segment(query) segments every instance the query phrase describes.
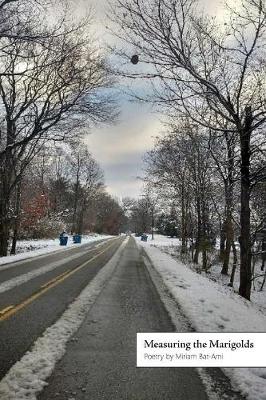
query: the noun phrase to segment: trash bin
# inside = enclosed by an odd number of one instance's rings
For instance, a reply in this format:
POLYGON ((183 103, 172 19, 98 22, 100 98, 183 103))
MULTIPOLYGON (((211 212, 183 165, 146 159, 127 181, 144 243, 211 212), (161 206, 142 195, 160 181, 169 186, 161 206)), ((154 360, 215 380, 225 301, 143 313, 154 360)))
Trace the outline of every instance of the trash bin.
POLYGON ((81 243, 81 237, 82 239, 81 235, 77 234, 75 235, 73 235, 73 243, 77 244, 80 243, 81 243))
POLYGON ((59 238, 60 242, 60 246, 66 246, 68 241, 68 237, 66 236, 60 236, 59 238))
POLYGON ((146 234, 142 234, 141 239, 141 241, 147 242, 148 236, 146 234))

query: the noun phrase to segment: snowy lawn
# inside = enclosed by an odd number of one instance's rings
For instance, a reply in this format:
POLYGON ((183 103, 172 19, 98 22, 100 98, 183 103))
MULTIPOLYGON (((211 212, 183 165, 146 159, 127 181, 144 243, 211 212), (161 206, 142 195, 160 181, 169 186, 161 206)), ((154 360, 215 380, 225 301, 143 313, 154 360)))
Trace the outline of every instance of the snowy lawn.
MULTIPOLYGON (((137 237, 137 242, 142 245, 145 251, 155 268, 162 278, 167 288, 176 300, 196 331, 201 332, 266 332, 266 316, 251 302, 247 301, 239 296, 233 291, 228 291, 226 287, 203 276, 193 271, 186 265, 170 256, 151 244, 157 244, 163 239, 158 237, 156 241, 140 242, 137 237)), ((233 386, 237 389, 250 400, 266 400, 266 368, 225 368, 224 371, 232 381, 233 386)))
POLYGON ((74 244, 71 237, 69 237, 67 246, 60 246, 59 239, 52 239, 24 240, 18 241, 17 246, 17 254, 12 256, 0 257, 0 265, 2 265, 34 257, 47 254, 56 251, 62 251, 74 247, 78 247, 88 243, 95 242, 105 239, 112 238, 112 236, 108 235, 103 235, 93 234, 91 235, 82 235, 82 244, 74 244))
MULTIPOLYGON (((201 271, 201 275, 206 278, 210 280, 211 282, 215 282, 222 286, 224 291, 228 292, 229 296, 231 292, 238 292, 239 284, 239 267, 237 267, 234 283, 234 288, 228 287, 228 285, 230 278, 230 273, 231 271, 229 267, 229 275, 227 276, 221 274, 222 265, 218 262, 217 258, 218 250, 216 253, 211 255, 212 261, 212 265, 208 272, 201 271)), ((151 235, 148 236, 148 244, 157 247, 161 250, 170 255, 178 261, 180 261, 180 255, 181 241, 177 238, 172 238, 161 235, 155 234, 153 242, 151 239, 151 235)), ((253 282, 252 287, 251 302, 258 307, 258 310, 262 311, 266 317, 266 284, 262 292, 260 288, 263 278, 262 276, 253 282)), ((199 267, 191 262, 187 261, 185 263, 187 267, 196 272, 198 271, 199 267)), ((257 276, 262 274, 260 267, 260 263, 257 263, 255 267, 255 275, 257 276)), ((140 238, 136 238, 136 240, 140 240, 140 238)))

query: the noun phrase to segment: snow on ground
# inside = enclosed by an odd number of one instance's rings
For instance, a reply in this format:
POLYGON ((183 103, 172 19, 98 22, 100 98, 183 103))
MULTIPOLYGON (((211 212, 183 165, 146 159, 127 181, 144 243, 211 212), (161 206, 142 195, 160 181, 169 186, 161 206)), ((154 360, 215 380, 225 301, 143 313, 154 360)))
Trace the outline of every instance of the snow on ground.
MULTIPOLYGON (((201 271, 201 275, 206 278, 213 282, 216 282, 222 286, 224 291, 228 293, 229 296, 231 292, 238 292, 240 275, 239 272, 239 265, 237 268, 235 276, 234 284, 234 288, 228 287, 230 276, 226 276, 221 274, 222 265, 217 260, 218 251, 217 251, 211 255, 212 265, 208 272, 201 271)), ((155 234, 153 242, 151 239, 151 235, 149 235, 147 244, 155 246, 173 257, 178 260, 180 260, 180 255, 181 241, 177 238, 172 238, 161 235, 155 234)), ((263 278, 262 276, 254 281, 252 285, 251 302, 261 311, 266 315, 266 284, 263 291, 259 291, 263 278)), ((186 260, 185 263, 190 269, 196 272, 199 270, 198 266, 193 263, 186 260)), ((260 263, 257 263, 255 267, 255 275, 257 276, 262 274, 260 267, 260 263)), ((140 240, 140 237, 135 239, 140 240)), ((229 271, 230 274, 230 268, 229 271)))
POLYGON ((52 373, 56 363, 61 359, 65 352, 67 342, 79 327, 104 286, 111 277, 127 241, 126 239, 112 258, 81 293, 77 299, 72 303, 57 322, 46 330, 42 336, 37 339, 32 349, 25 354, 18 362, 13 365, 7 374, 0 383, 0 396, 1 400, 36 400, 38 393, 47 385, 46 380, 52 373))
MULTIPOLYGON (((152 240, 152 238, 150 234, 149 233, 147 243, 150 244, 154 245, 158 247, 162 246, 163 247, 165 246, 175 248, 173 247, 177 247, 181 245, 181 241, 177 238, 171 238, 166 236, 155 234, 154 236, 154 240, 152 240)), ((135 239, 140 241, 140 237, 139 237, 135 239)))
MULTIPOLYGON (((189 320, 196 331, 203 332, 266 332, 266 316, 259 310, 257 306, 239 296, 233 291, 229 291, 223 285, 208 279, 192 270, 186 265, 170 256, 151 244, 156 244, 163 241, 162 238, 158 238, 156 242, 148 241, 147 243, 138 241, 143 247, 154 267, 163 279, 164 283, 179 305, 189 320)), ((250 400, 266 400, 266 368, 232 368, 228 369, 224 368, 224 371, 232 381, 233 387, 237 389, 250 400)))
MULTIPOLYGON (((82 235, 82 244, 74 244, 69 237, 67 246, 60 246, 59 239, 48 239, 28 240, 24 240, 18 241, 17 248, 17 253, 18 254, 4 257, 0 257, 0 266, 3 265, 27 259, 57 251, 64 251, 69 248, 81 246, 88 243, 99 241, 104 239, 113 238, 109 235, 102 235, 95 234, 91 235, 82 235)), ((0 269, 3 270, 3 268, 0 269)))

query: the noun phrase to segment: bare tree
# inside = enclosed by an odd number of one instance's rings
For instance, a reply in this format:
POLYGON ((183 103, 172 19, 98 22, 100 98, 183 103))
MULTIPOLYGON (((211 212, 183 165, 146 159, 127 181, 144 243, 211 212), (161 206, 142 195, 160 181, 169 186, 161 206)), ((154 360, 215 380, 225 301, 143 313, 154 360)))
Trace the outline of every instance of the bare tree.
POLYGON ((6 255, 12 213, 10 209, 10 200, 13 192, 27 166, 36 154, 48 140, 62 140, 66 137, 77 136, 94 123, 111 120, 113 115, 113 101, 106 91, 112 84, 108 73, 105 59, 101 56, 98 48, 92 41, 89 34, 90 18, 70 25, 64 16, 57 22, 48 24, 42 10, 38 4, 33 8, 34 2, 27 4, 23 2, 13 3, 22 4, 28 13, 23 17, 20 11, 13 8, 13 26, 8 25, 4 33, 0 34, 0 109, 1 126, 0 137, 0 183, 1 187, 0 208, 0 255, 6 255), (30 23, 29 14, 34 22, 30 23))
POLYGON ((125 223, 125 215, 123 210, 118 201, 105 192, 101 192, 96 200, 96 223, 95 228, 97 232, 101 232, 106 233, 113 235, 118 235, 121 231, 121 230, 125 223))
POLYGON ((195 126, 184 125, 180 125, 175 127, 174 133, 170 133, 162 138, 158 139, 154 149, 147 154, 146 159, 146 163, 147 167, 145 180, 160 188, 168 194, 167 187, 172 191, 171 201, 180 211, 181 240, 182 242, 181 253, 186 253, 188 248, 188 240, 195 236, 195 252, 193 258, 195 263, 199 263, 199 254, 202 253, 203 265, 204 270, 208 270, 208 263, 207 256, 211 246, 211 236, 209 219, 211 194, 212 188, 211 182, 212 168, 212 162, 209 151, 206 138, 202 137, 195 126), (195 216, 196 224, 196 232, 192 236, 191 221, 191 215, 195 216))
POLYGON ((82 234, 83 232, 84 214, 89 205, 97 195, 99 191, 103 188, 103 173, 99 166, 87 149, 84 145, 79 144, 74 147, 71 153, 70 166, 71 164, 71 171, 74 179, 73 182, 73 206, 72 229, 72 233, 77 233, 82 234))
POLYGON ((145 158, 147 170, 145 180, 152 182, 155 187, 164 189, 165 191, 168 186, 172 191, 175 203, 180 201, 181 205, 181 229, 182 253, 186 253, 187 249, 187 238, 188 231, 187 227, 188 219, 188 203, 191 199, 191 190, 190 173, 184 153, 188 147, 183 135, 170 134, 162 139, 158 139, 154 149, 148 153, 145 158))
POLYGON ((241 150, 241 231, 240 235, 241 261, 240 283, 239 294, 250 300, 251 278, 250 198, 251 187, 250 164, 250 144, 255 132, 264 125, 266 120, 265 97, 265 66, 264 59, 266 47, 266 13, 264 0, 241 0, 240 5, 229 7, 227 20, 220 23, 214 18, 202 15, 195 0, 152 0, 148 2, 141 0, 117 0, 113 12, 114 19, 120 24, 120 30, 115 33, 129 46, 131 55, 124 50, 119 53, 129 60, 133 52, 138 53, 140 61, 149 66, 136 72, 129 68, 122 71, 122 75, 137 78, 151 79, 156 102, 183 115, 188 115, 194 121, 215 131, 223 131, 223 121, 227 121, 228 129, 238 137, 241 150))
POLYGON ((222 246, 220 257, 223 263, 222 274, 228 275, 231 248, 233 248, 234 236, 234 223, 233 219, 234 203, 234 190, 238 176, 236 168, 239 156, 237 153, 236 144, 236 138, 234 134, 225 130, 223 134, 219 135, 210 131, 209 136, 209 145, 211 156, 213 157, 217 171, 221 179, 224 189, 225 210, 223 220, 222 232, 224 233, 221 242, 225 241, 225 246, 222 246))

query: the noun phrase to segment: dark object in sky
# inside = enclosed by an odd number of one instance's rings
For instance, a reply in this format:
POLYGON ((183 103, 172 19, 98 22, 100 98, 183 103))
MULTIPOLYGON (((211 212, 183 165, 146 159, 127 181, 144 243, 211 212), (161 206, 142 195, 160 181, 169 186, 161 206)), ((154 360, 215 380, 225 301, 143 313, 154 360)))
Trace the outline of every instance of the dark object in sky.
POLYGON ((133 55, 131 58, 131 63, 135 65, 139 62, 139 56, 137 55, 133 55))

